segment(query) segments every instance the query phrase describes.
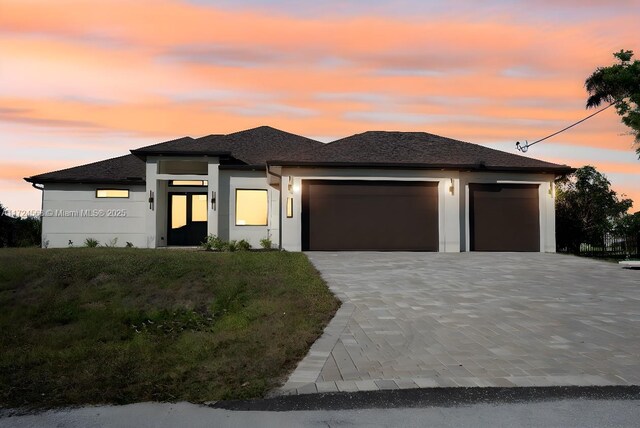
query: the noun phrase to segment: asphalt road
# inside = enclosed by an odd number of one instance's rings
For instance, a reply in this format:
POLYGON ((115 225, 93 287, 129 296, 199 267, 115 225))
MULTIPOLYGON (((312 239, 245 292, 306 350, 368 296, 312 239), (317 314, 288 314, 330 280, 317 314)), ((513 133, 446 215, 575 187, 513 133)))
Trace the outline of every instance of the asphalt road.
POLYGON ((279 428, 303 426, 310 427, 484 427, 640 427, 640 398, 636 387, 624 389, 552 389, 539 389, 532 392, 525 389, 495 390, 489 394, 460 389, 440 392, 416 390, 412 392, 375 394, 343 394, 315 395, 300 399, 257 400, 250 402, 225 402, 207 406, 187 403, 141 403, 123 406, 103 406, 72 409, 53 410, 35 414, 17 414, 13 411, 0 410, 0 427, 177 427, 272 427, 279 428))

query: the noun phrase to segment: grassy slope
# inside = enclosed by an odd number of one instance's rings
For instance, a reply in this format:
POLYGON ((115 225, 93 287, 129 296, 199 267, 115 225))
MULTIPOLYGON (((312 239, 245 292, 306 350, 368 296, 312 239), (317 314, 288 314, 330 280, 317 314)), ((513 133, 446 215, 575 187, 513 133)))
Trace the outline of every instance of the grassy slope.
POLYGON ((221 253, 100 248, 50 250, 28 249, 0 249, 0 406, 51 406, 93 403, 123 403, 148 400, 199 401, 260 396, 283 379, 322 331, 339 305, 304 254, 275 252, 221 253))

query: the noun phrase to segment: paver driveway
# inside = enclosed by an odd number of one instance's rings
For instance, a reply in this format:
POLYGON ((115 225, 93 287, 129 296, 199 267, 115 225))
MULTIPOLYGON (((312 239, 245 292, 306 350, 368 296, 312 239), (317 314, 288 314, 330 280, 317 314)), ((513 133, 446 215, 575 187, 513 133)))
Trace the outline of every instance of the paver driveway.
POLYGON ((450 386, 640 385, 640 272, 621 268, 616 264, 556 254, 524 253, 308 253, 309 257, 344 305, 282 389, 286 393, 297 393, 450 386))

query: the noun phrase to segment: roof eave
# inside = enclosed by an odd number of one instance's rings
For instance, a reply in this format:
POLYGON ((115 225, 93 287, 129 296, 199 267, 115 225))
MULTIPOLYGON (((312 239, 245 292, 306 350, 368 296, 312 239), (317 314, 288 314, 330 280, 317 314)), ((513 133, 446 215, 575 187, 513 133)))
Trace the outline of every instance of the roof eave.
POLYGON ((146 179, 90 179, 92 178, 84 179, 63 179, 41 178, 35 177, 28 177, 22 178, 27 182, 35 184, 50 184, 54 183, 67 184, 105 184, 128 185, 142 185, 146 184, 146 179))
POLYGON ((324 162, 302 161, 283 161, 275 160, 266 162, 268 165, 290 167, 304 167, 319 168, 323 167, 344 168, 374 168, 407 169, 452 170, 463 171, 488 171, 513 172, 561 173, 562 174, 572 173, 576 169, 565 165, 549 166, 534 166, 530 167, 526 166, 489 166, 482 164, 436 164, 414 163, 394 163, 386 162, 382 163, 362 162, 324 162))
POLYGON ((130 151, 132 154, 141 158, 145 158, 148 156, 174 156, 178 157, 199 156, 226 157, 231 155, 231 151, 188 151, 180 150, 172 151, 168 150, 160 151, 151 151, 135 149, 130 151))

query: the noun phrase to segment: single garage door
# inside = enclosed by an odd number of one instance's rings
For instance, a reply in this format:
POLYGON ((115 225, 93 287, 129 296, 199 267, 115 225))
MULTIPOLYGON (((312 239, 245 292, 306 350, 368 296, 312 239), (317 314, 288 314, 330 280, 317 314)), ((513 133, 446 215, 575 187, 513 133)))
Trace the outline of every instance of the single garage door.
POLYGON ((471 251, 539 251, 540 245, 539 204, 538 185, 520 184, 469 184, 469 199, 471 251))
POLYGON ((426 182, 314 180, 304 180, 302 186, 302 250, 374 250, 438 251, 438 198, 437 183, 426 182))

